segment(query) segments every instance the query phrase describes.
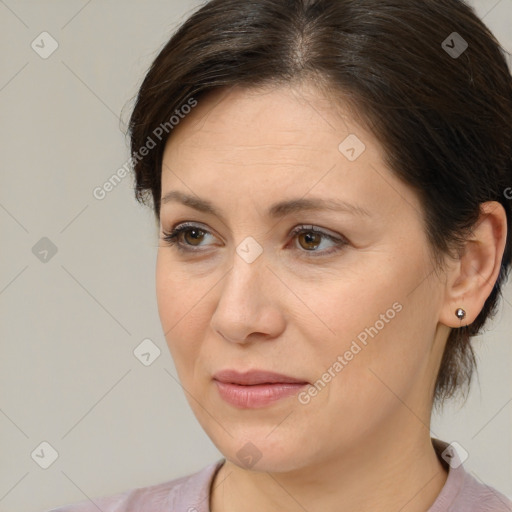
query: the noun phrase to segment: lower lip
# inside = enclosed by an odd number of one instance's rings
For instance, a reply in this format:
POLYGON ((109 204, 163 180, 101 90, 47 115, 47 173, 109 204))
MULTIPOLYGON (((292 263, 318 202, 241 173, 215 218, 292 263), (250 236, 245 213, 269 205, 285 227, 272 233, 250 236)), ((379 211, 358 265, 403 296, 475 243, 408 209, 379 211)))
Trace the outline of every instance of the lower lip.
POLYGON ((247 409, 265 407, 271 403, 290 396, 296 395, 302 387, 308 386, 307 384, 297 383, 281 383, 253 385, 239 385, 230 383, 226 383, 215 380, 220 396, 228 403, 236 407, 247 409))

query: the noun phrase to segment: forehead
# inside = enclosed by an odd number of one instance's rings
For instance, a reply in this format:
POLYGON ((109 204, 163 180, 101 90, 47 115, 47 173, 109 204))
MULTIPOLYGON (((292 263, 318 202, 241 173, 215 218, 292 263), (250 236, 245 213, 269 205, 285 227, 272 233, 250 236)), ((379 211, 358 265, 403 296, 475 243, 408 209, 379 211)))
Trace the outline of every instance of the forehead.
POLYGON ((329 100, 317 89, 310 85, 269 86, 259 89, 236 87, 217 89, 200 98, 197 107, 175 128, 169 141, 171 145, 178 139, 182 143, 192 144, 195 138, 207 135, 218 142, 223 142, 223 134, 230 135, 225 141, 233 145, 247 142, 247 136, 261 142, 266 140, 270 144, 277 142, 286 142, 294 139, 294 134, 311 133, 319 129, 323 132, 333 132, 348 129, 345 119, 348 115, 339 104, 337 110, 341 115, 334 116, 333 102, 329 100), (183 138, 189 139, 186 143, 183 138), (275 141, 278 134, 279 140, 275 141))
POLYGON ((175 189, 205 197, 217 194, 216 200, 225 203, 242 196, 257 204, 269 203, 285 197, 301 197, 307 194, 336 196, 345 201, 357 196, 362 207, 395 209, 397 200, 410 193, 385 167, 383 150, 375 136, 360 125, 343 104, 335 104, 320 91, 310 86, 281 86, 263 89, 230 88, 217 90, 198 100, 198 104, 173 131, 165 147, 162 168, 162 196, 175 189))
POLYGON ((235 87, 215 90, 199 100, 197 107, 176 126, 167 142, 164 154, 164 162, 172 157, 172 161, 188 161, 206 158, 222 159, 222 163, 246 166, 251 164, 286 165, 288 160, 297 168, 303 161, 307 166, 315 162, 321 167, 345 156, 339 149, 349 149, 340 146, 348 137, 357 144, 356 152, 364 152, 375 161, 382 159, 383 152, 375 137, 356 122, 347 106, 328 98, 317 88, 309 84, 276 86, 254 89, 235 87))

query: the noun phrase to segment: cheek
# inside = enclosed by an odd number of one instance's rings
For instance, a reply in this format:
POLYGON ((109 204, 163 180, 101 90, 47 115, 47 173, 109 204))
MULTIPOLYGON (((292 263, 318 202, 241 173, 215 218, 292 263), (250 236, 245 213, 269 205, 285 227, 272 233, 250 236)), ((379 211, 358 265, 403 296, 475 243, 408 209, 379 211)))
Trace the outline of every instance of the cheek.
POLYGON ((188 319, 189 315, 193 313, 195 308, 201 301, 202 296, 205 294, 205 289, 206 283, 202 283, 201 279, 192 278, 190 272, 185 265, 178 263, 168 255, 169 248, 159 249, 156 265, 156 291, 159 315, 165 333, 174 333, 176 330, 185 328, 191 325, 188 319))
MULTIPOLYGON (((425 398, 430 380, 433 376, 431 369, 431 343, 434 326, 429 325, 428 318, 433 316, 427 305, 423 312, 423 320, 418 319, 416 304, 397 294, 388 292, 389 304, 385 301, 382 307, 368 307, 370 313, 362 326, 349 317, 345 317, 345 321, 351 328, 351 333, 340 337, 337 346, 330 345, 328 358, 322 356, 322 372, 318 376, 317 387, 323 396, 319 401, 331 404, 325 409, 331 411, 334 420, 347 416, 364 419, 366 427, 377 424, 392 411, 403 406, 403 402, 416 409, 425 398), (321 387, 325 381, 329 381, 322 391, 321 387), (392 302, 397 295, 401 300, 392 302)), ((359 429, 364 427, 358 420, 354 420, 359 429)))
POLYGON ((320 294, 314 291, 302 295, 305 303, 313 304, 322 321, 316 318, 311 322, 302 321, 304 338, 309 341, 309 362, 315 361, 314 370, 319 395, 323 394, 323 400, 357 404, 361 407, 373 407, 377 400, 381 403, 393 397, 393 391, 402 396, 414 382, 422 377, 431 356, 430 347, 435 328, 435 307, 434 290, 425 285, 410 293, 417 284, 417 274, 411 265, 409 269, 402 259, 387 267, 385 272, 377 270, 363 274, 354 274, 348 279, 331 284, 320 294))
POLYGON ((368 263, 362 270, 339 273, 335 278, 316 283, 303 283, 296 295, 301 298, 300 311, 301 319, 297 318, 304 330, 304 339, 313 341, 316 352, 322 356, 323 363, 330 362, 325 357, 341 354, 349 350, 352 340, 358 338, 362 344, 375 333, 387 330, 390 323, 394 323, 399 315, 397 311, 400 307, 401 294, 393 274, 381 272, 379 268, 372 269, 368 263))
POLYGON ((192 287, 190 276, 183 272, 176 271, 172 264, 166 261, 164 256, 159 253, 156 268, 156 292, 159 316, 163 332, 176 367, 180 374, 180 369, 186 367, 195 360, 200 348, 200 333, 204 333, 205 313, 204 309, 206 302, 201 300, 205 292, 202 286, 198 283, 192 287))
POLYGON ((415 377, 414 365, 404 359, 415 352, 405 352, 399 338, 403 316, 407 312, 403 309, 382 326, 369 316, 365 327, 361 328, 353 318, 342 317, 346 324, 350 326, 353 334, 341 335, 338 339, 337 345, 332 344, 317 358, 316 373, 310 400, 303 395, 304 412, 313 411, 305 419, 314 427, 319 422, 326 426, 317 428, 326 430, 325 435, 334 439, 357 440, 366 430, 373 431, 402 403, 395 396, 402 397, 415 377))

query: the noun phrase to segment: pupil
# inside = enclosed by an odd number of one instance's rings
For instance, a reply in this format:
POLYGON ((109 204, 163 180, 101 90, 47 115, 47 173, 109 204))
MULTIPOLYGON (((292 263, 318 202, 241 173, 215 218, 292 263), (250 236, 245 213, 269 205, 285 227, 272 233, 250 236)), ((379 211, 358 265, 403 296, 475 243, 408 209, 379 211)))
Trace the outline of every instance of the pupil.
POLYGON ((200 241, 202 230, 196 229, 192 229, 188 231, 188 235, 190 235, 193 240, 198 241, 198 240, 200 241))
POLYGON ((309 246, 309 244, 314 244, 315 247, 308 247, 311 248, 316 248, 318 245, 318 243, 315 243, 315 241, 318 237, 319 235, 316 233, 311 233, 311 232, 305 234, 306 242, 309 246))

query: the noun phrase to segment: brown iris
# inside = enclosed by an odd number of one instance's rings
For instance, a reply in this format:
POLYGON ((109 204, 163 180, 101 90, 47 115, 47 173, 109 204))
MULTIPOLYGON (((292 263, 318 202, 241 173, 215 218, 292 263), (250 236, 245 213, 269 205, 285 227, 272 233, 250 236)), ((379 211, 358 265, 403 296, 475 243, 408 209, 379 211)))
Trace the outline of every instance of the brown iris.
POLYGON ((303 246, 301 242, 302 247, 309 250, 314 249, 316 249, 320 243, 322 236, 320 233, 317 233, 309 231, 310 232, 305 232, 301 233, 298 235, 299 241, 300 244, 301 239, 305 239, 304 240, 308 246, 308 247, 303 246), (314 244, 313 248, 310 244, 314 244))
POLYGON ((186 243, 190 245, 200 245, 200 243, 205 234, 205 231, 198 228, 192 228, 183 233, 183 235, 186 243), (197 244, 190 241, 193 241, 198 242, 197 244), (188 238, 189 236, 190 234, 190 238, 188 238))

